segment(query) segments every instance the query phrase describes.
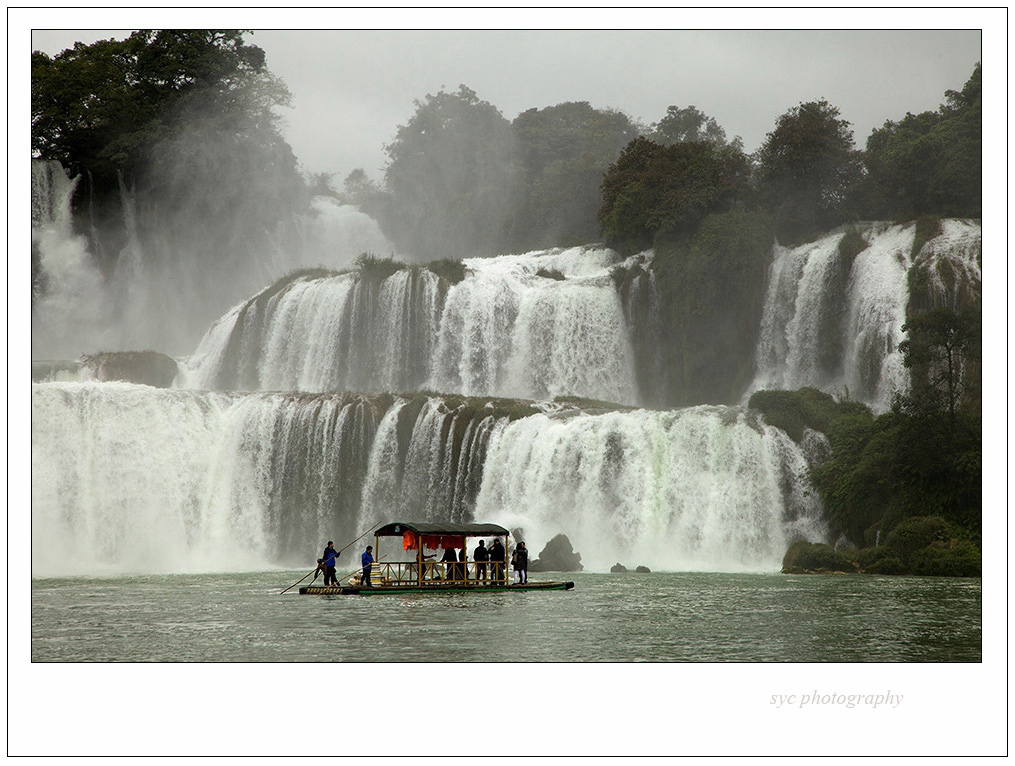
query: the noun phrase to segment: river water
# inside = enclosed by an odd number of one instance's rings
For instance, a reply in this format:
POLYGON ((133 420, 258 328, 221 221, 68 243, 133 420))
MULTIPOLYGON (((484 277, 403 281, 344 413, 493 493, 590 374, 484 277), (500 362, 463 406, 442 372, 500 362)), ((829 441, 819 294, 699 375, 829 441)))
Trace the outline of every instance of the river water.
MULTIPOLYGON (((981 658, 981 584, 979 579, 688 573, 567 574, 577 584, 573 591, 355 597, 298 595, 298 588, 279 594, 305 572, 274 572, 33 580, 31 660, 39 662, 925 662, 978 662, 981 658)), ((562 575, 541 574, 532 578, 560 579, 562 575)))

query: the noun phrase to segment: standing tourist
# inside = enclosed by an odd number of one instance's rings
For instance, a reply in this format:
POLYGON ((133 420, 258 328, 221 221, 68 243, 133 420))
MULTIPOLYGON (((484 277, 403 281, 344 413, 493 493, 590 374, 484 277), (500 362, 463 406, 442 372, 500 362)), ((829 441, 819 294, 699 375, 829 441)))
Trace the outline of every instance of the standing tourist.
POLYGON ((527 581, 527 572, 528 556, 526 547, 524 542, 519 542, 512 557, 514 573, 514 584, 525 584, 527 581))
POLYGON ((499 538, 495 538, 491 545, 489 550, 490 570, 491 579, 495 582, 502 582, 506 577, 505 560, 506 562, 506 552, 499 538))
POLYGON ((487 562, 489 559, 489 551, 485 546, 484 540, 480 540, 477 547, 474 551, 473 557, 476 563, 476 578, 485 582, 487 575, 487 562))
POLYGON ((368 545, 361 557, 362 572, 361 579, 361 583, 363 587, 372 587, 371 580, 371 571, 374 560, 372 553, 373 547, 368 545))
POLYGON ((324 586, 337 586, 336 568, 337 560, 340 554, 333 548, 333 542, 329 540, 319 563, 324 568, 324 586))
POLYGON ((450 581, 455 579, 455 571, 458 558, 454 548, 445 548, 441 561, 441 562, 445 564, 445 578, 450 581))

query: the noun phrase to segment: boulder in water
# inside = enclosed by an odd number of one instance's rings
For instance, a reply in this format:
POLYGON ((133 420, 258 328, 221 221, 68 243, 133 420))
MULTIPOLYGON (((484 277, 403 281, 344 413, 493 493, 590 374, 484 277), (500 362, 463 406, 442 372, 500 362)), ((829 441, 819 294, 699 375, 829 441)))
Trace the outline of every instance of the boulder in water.
POLYGON ((626 567, 618 562, 610 568, 611 573, 624 573, 630 571, 626 567))
POLYGON ((649 568, 643 565, 639 565, 636 569, 635 571, 638 573, 650 573, 651 571, 649 568))
POLYGON ((178 366, 175 360, 163 354, 152 351, 141 352, 103 352, 82 356, 79 361, 82 367, 88 369, 95 380, 104 382, 120 381, 162 388, 170 388, 178 372, 178 366))
POLYGON ((530 571, 557 571, 562 572, 581 571, 583 567, 580 554, 574 551, 568 538, 563 534, 559 534, 550 540, 540 553, 537 560, 532 562, 529 567, 530 571))

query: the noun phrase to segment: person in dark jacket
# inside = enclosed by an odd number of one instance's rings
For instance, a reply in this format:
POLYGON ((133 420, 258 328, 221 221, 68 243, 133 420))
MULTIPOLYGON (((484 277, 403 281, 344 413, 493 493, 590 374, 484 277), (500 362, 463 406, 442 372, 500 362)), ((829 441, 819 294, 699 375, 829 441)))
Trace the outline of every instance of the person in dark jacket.
POLYGON ((473 558, 476 563, 476 574, 477 580, 481 580, 485 582, 487 578, 487 563, 489 560, 489 551, 485 546, 484 540, 480 540, 477 547, 474 551, 473 558))
POLYGON ((441 562, 446 565, 446 569, 445 576, 447 580, 454 580, 456 577, 456 566, 458 558, 455 549, 451 548, 446 548, 442 557, 441 562))
POLYGON ((337 558, 341 555, 333 548, 333 541, 328 541, 327 545, 322 556, 320 563, 324 570, 324 586, 337 586, 336 570, 337 558))
POLYGON ((525 584, 527 581, 527 575, 528 553, 524 542, 519 542, 512 556, 512 561, 514 572, 514 584, 525 584))
POLYGON ((491 545, 489 550, 490 572, 491 579, 495 582, 503 582, 506 578, 506 571, 505 567, 506 557, 506 552, 499 538, 495 538, 491 545))
POLYGON ((372 565, 374 561, 374 558, 372 554, 372 546, 368 545, 361 557, 361 564, 362 568, 361 583, 363 587, 372 587, 371 576, 372 565))

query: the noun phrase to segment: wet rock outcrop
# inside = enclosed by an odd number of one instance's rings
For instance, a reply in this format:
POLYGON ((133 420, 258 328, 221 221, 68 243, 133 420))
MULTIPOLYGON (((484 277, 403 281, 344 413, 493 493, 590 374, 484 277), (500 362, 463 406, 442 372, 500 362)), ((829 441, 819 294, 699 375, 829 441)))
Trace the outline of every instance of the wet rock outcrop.
POLYGON ((563 534, 559 534, 551 539, 539 554, 538 558, 529 565, 529 571, 555 571, 564 572, 581 571, 583 567, 580 553, 575 552, 569 539, 563 534))

